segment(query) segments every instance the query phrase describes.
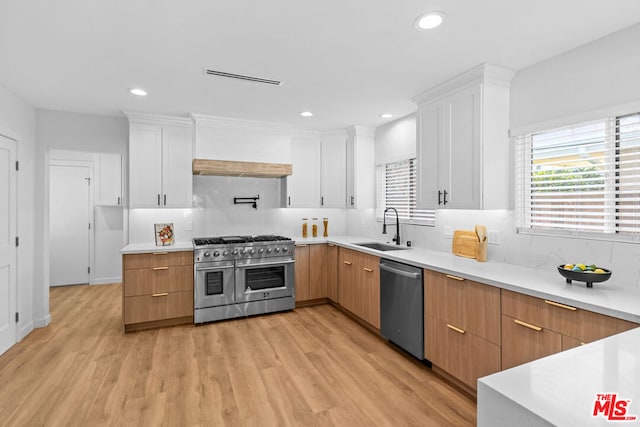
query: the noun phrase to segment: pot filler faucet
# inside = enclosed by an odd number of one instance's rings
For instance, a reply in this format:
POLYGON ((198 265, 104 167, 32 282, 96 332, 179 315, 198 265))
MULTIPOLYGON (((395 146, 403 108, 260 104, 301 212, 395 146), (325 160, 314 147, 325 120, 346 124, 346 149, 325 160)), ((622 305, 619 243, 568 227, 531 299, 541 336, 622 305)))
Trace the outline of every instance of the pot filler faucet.
POLYGON ((383 229, 382 234, 387 234, 386 231, 386 215, 389 210, 393 210, 395 212, 396 218, 396 233, 393 239, 391 240, 396 242, 396 245, 400 245, 400 235, 399 220, 398 213, 396 209, 392 207, 390 207, 385 209, 383 216, 383 229))

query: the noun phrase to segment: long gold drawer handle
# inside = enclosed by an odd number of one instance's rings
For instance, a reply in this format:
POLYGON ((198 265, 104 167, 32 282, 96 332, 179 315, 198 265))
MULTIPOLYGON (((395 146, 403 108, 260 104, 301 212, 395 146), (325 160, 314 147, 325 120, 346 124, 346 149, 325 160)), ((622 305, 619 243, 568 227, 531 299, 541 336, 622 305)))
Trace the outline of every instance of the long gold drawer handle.
POLYGON ((538 332, 542 331, 542 328, 517 319, 514 319, 514 323, 520 325, 538 332))
POLYGON ((373 270, 369 268, 362 268, 367 272, 373 272, 373 270))
POLYGON ((452 330, 461 334, 464 334, 465 332, 465 331, 461 329, 447 323, 447 327, 452 330))
POLYGON ((153 252, 152 255, 166 255, 169 253, 167 252, 153 252))
POLYGON ((344 264, 348 265, 352 265, 352 262, 347 261, 343 261, 344 264))
POLYGON ((165 267, 153 267, 154 272, 155 271, 164 270, 168 270, 169 267, 167 266, 163 266, 165 267))
POLYGON ((303 245, 294 245, 297 247, 305 247, 309 246, 305 244, 303 245))
POLYGON ((459 281, 463 281, 466 279, 456 276, 447 274, 446 277, 452 279, 459 281))
POLYGON ((164 293, 162 293, 152 294, 152 297, 159 297, 166 296, 169 294, 166 292, 164 293))
POLYGON ((545 300, 544 301, 545 303, 550 305, 573 311, 576 311, 577 309, 577 308, 559 303, 553 301, 545 300))

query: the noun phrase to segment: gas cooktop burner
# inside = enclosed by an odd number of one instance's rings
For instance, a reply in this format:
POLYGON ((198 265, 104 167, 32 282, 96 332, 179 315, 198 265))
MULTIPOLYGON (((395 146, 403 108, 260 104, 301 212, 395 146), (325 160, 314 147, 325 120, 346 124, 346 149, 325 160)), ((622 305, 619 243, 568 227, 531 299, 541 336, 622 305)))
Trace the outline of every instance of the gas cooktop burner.
POLYGON ((197 238, 193 240, 194 244, 198 246, 229 244, 236 244, 256 242, 267 242, 286 241, 290 241, 290 238, 276 235, 258 235, 256 236, 225 236, 206 238, 197 238))

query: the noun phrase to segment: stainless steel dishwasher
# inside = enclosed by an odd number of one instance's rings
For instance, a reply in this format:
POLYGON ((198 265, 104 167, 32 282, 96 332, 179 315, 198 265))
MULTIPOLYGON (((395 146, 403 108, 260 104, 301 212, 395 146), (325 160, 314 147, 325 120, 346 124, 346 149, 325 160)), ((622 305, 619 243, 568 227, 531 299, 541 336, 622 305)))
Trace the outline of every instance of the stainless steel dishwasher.
POLYGON ((380 305, 381 335, 391 342, 402 348, 420 360, 424 359, 423 308, 423 290, 422 269, 386 259, 380 259, 380 305))

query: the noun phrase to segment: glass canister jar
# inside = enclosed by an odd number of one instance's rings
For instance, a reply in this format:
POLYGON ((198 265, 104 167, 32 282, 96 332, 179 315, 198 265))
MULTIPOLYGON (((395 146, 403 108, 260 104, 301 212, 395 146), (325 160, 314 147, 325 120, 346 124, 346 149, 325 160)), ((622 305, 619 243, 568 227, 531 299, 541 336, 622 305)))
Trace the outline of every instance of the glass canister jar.
POLYGON ((317 236, 318 238, 318 218, 313 218, 312 221, 312 237, 316 238, 317 236))
POLYGON ((323 218, 323 237, 328 237, 328 218, 324 217, 326 218, 323 218))
POLYGON ((306 218, 302 218, 302 238, 307 238, 308 236, 308 219, 306 218))

